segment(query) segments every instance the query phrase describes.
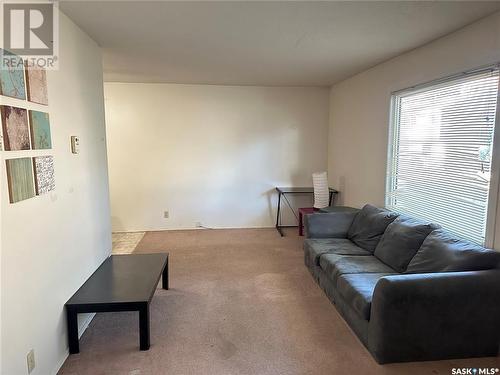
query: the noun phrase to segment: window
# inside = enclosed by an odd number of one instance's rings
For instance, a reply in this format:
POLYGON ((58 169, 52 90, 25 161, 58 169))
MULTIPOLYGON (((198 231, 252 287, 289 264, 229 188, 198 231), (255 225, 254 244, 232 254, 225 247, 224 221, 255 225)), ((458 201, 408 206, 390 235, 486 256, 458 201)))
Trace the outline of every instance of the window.
MULTIPOLYGON (((395 93, 392 99, 392 120, 389 143, 388 171, 386 190, 386 207, 392 210, 437 223, 447 230, 461 237, 485 245, 488 212, 496 210, 496 186, 491 181, 493 146, 499 79, 498 67, 463 74, 422 86, 395 93)), ((494 180, 499 166, 495 165, 494 180)))

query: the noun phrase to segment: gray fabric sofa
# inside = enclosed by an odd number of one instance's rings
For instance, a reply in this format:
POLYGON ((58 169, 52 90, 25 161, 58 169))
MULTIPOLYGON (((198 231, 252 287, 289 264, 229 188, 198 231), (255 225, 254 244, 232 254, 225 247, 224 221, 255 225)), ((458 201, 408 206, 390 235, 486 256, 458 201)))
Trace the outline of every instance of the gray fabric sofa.
POLYGON ((500 253, 456 238, 443 230, 437 225, 420 221, 366 204, 361 210, 348 207, 329 208, 329 212, 306 215, 305 220, 306 237, 304 244, 305 263, 316 281, 378 363, 432 360, 498 355, 500 340, 500 253))

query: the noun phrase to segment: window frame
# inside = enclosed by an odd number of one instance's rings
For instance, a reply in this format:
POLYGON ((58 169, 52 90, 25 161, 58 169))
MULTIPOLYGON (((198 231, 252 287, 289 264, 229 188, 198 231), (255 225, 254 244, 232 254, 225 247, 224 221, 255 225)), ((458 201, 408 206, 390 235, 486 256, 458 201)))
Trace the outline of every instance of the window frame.
MULTIPOLYGON (((447 76, 403 89, 391 92, 388 133, 388 140, 386 164, 386 173, 384 197, 384 201, 385 207, 390 207, 390 198, 388 192, 394 190, 395 179, 396 157, 399 145, 399 117, 400 111, 398 110, 399 102, 399 98, 405 94, 410 93, 415 94, 419 92, 438 85, 448 83, 468 75, 478 74, 482 72, 499 70, 500 75, 500 62, 479 68, 465 71, 460 73, 447 76)), ((497 103, 493 135, 491 166, 491 173, 486 214, 485 235, 485 240, 483 246, 491 248, 495 245, 496 222, 499 209, 498 204, 499 202, 500 170, 500 78, 497 90, 497 103)))

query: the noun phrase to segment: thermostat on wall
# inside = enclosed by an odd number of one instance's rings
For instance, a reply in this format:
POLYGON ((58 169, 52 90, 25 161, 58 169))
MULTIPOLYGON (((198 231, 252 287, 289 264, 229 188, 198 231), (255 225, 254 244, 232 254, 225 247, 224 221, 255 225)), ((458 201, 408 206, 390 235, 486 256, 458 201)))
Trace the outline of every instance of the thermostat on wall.
POLYGON ((78 136, 71 136, 71 149, 73 154, 78 154, 80 149, 80 148, 79 144, 80 140, 78 136))

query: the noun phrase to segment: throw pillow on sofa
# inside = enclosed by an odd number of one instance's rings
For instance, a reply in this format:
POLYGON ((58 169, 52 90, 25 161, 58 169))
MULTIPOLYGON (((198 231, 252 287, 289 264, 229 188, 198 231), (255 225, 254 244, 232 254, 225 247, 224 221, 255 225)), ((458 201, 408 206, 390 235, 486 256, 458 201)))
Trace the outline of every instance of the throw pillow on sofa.
POLYGON ((355 217, 347 233, 348 238, 360 247, 373 253, 381 237, 388 225, 396 219, 399 214, 367 204, 359 212, 355 217))
POLYGON ((427 223, 414 219, 400 216, 390 224, 388 226, 375 250, 374 255, 383 262, 399 272, 405 271, 410 261, 415 255, 428 235, 433 231, 439 228, 439 226, 431 223, 427 223))
POLYGON ((416 254, 410 262, 405 273, 447 272, 483 270, 497 268, 500 264, 500 252, 490 250, 464 240, 459 239, 441 229, 438 229, 429 234, 416 254))

